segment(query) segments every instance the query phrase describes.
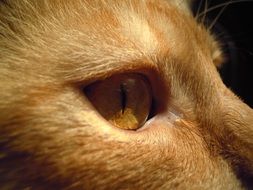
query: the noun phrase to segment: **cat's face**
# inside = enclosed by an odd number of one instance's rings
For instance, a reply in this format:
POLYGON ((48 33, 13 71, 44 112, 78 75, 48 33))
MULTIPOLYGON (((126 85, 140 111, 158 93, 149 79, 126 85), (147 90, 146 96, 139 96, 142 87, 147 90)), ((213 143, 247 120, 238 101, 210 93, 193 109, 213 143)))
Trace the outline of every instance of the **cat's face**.
POLYGON ((240 189, 245 178, 252 179, 252 158, 253 112, 224 86, 214 65, 221 63, 222 54, 215 39, 202 25, 197 23, 190 12, 188 1, 160 0, 89 1, 85 0, 70 1, 52 0, 30 1, 7 0, 0 3, 0 134, 0 185, 5 189, 183 189, 240 189))

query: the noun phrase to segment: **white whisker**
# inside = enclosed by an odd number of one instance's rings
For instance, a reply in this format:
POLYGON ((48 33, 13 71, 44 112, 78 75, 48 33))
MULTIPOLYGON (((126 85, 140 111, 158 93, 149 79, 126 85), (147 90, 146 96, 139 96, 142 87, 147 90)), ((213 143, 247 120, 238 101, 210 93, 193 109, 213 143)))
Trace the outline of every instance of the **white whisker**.
POLYGON ((205 7, 205 10, 201 13, 196 16, 196 19, 199 19, 199 17, 204 16, 204 18, 206 14, 216 9, 226 6, 233 4, 245 2, 249 2, 253 3, 253 0, 231 0, 231 1, 219 4, 211 7, 207 9, 205 7))

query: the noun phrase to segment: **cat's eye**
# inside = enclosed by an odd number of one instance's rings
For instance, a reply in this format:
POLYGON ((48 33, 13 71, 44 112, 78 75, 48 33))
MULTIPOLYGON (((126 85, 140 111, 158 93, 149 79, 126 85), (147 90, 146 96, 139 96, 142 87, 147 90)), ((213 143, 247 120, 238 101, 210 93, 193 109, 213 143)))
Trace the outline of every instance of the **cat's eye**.
POLYGON ((152 103, 152 93, 150 85, 148 81, 144 76, 137 74, 123 74, 119 75, 113 76, 102 81, 95 82, 84 89, 84 91, 87 97, 99 113, 108 121, 113 125, 119 128, 123 129, 132 130, 136 130, 143 126, 149 116, 152 103))

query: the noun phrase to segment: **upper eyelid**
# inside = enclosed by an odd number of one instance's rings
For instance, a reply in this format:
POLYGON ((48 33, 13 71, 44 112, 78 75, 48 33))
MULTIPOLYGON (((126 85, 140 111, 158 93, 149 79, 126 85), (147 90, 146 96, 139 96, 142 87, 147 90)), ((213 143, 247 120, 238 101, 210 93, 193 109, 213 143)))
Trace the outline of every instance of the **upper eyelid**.
POLYGON ((120 63, 113 63, 102 65, 99 67, 94 67, 89 70, 89 71, 85 70, 85 68, 81 68, 77 70, 75 69, 67 71, 62 72, 62 77, 65 79, 66 83, 74 84, 84 86, 86 86, 94 82, 105 79, 116 74, 131 73, 138 73, 143 75, 149 78, 149 75, 157 74, 158 73, 158 69, 154 63, 150 63, 137 61, 134 61, 130 63, 118 62, 120 63))

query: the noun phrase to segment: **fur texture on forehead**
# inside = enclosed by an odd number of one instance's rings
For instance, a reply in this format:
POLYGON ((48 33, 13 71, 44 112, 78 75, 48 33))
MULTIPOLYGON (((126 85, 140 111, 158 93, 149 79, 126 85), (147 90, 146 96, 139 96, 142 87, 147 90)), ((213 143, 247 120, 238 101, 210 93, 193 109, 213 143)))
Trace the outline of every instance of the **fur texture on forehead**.
MULTIPOLYGON (((97 66, 102 66, 98 63, 102 61, 109 64, 113 62, 124 60, 129 63, 134 59, 142 59, 166 53, 171 49, 177 50, 182 52, 180 48, 184 47, 183 43, 178 43, 178 38, 189 41, 188 30, 191 30, 200 37, 203 44, 202 49, 209 51, 210 47, 214 44, 209 35, 205 35, 205 30, 197 29, 188 24, 196 22, 188 18, 189 11, 184 8, 188 1, 161 1, 158 3, 155 1, 88 1, 81 0, 75 1, 46 1, 3 1, 2 6, 1 18, 2 23, 1 28, 3 49, 2 54, 3 62, 16 62, 18 65, 18 60, 13 61, 7 59, 21 59, 21 62, 37 59, 38 63, 43 60, 44 64, 49 64, 53 62, 63 66, 66 61, 69 68, 72 62, 76 62, 80 63, 71 65, 76 68, 73 73, 77 76, 82 76, 75 70, 81 70, 82 68, 86 71, 97 66), (9 57, 4 54, 13 51, 18 52, 13 56, 9 57), (183 25, 188 26, 185 31, 179 30, 183 25), (179 19, 182 17, 186 19, 179 19)), ((23 63, 21 67, 30 66, 30 64, 23 63)), ((103 67, 109 67, 109 66, 103 63, 103 67)), ((213 49, 218 49, 215 45, 213 49)), ((189 50, 184 52, 189 54, 189 50)), ((36 67, 36 63, 31 65, 36 67)))

